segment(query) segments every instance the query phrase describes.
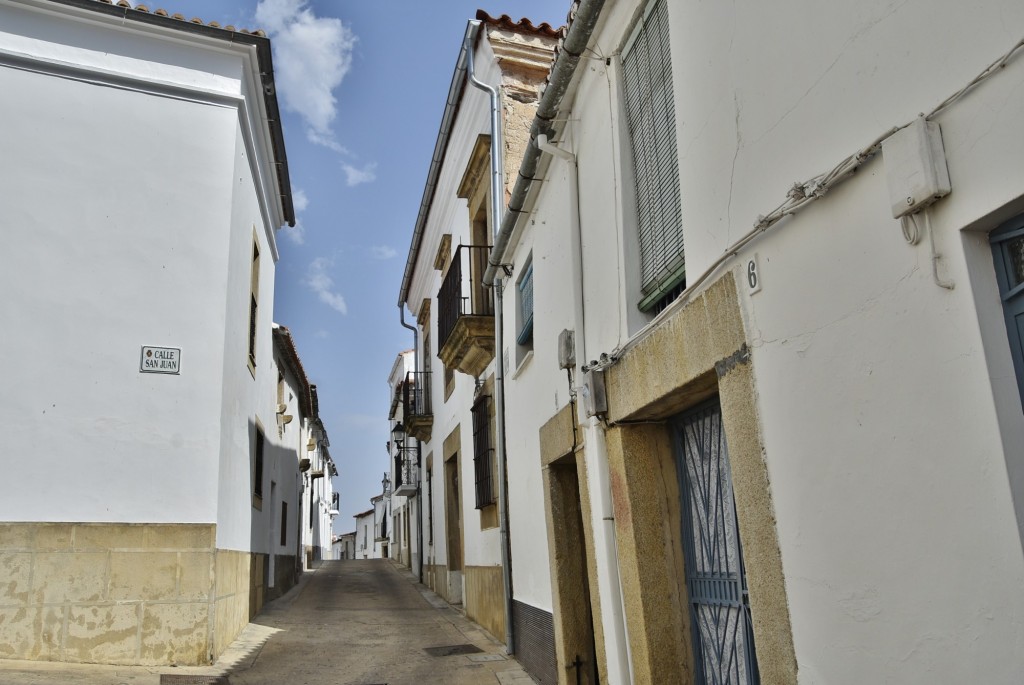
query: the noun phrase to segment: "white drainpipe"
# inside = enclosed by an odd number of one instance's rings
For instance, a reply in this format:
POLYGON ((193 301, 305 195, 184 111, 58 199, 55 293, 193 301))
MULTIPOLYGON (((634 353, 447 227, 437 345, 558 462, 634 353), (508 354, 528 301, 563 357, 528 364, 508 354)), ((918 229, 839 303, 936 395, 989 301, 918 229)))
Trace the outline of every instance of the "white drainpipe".
MULTIPOLYGON (((598 568, 598 590, 602 598, 602 607, 608 607, 609 611, 597 618, 603 622, 606 658, 610 683, 631 683, 630 660, 624 620, 624 608, 617 563, 615 523, 612 503, 605 431, 596 417, 586 418, 583 403, 577 406, 577 421, 585 427, 585 437, 588 483, 592 506, 592 524, 596 518, 600 523, 595 526, 595 557, 598 568)), ((583 273, 582 240, 579 206, 579 185, 577 160, 574 154, 549 142, 547 135, 541 134, 536 137, 538 149, 566 162, 569 174, 569 228, 571 235, 571 268, 574 311, 575 353, 578 365, 586 362, 586 326, 583 293, 583 273)))

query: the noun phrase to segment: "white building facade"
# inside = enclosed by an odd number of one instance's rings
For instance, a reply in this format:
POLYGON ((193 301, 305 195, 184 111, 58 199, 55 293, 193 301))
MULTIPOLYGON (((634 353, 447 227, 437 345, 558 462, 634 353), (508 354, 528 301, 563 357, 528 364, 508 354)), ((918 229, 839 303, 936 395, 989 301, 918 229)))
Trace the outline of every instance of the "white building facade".
POLYGON ((318 566, 321 561, 334 558, 332 553, 333 521, 339 514, 340 493, 333 490, 333 478, 339 474, 329 450, 330 443, 325 426, 320 418, 315 384, 311 389, 314 418, 305 423, 305 458, 309 460, 308 469, 303 473, 302 522, 303 568, 307 570, 318 566))
POLYGON ((535 515, 515 479, 543 479, 559 682, 611 682, 851 683, 1018 682, 1021 678, 1024 485, 1020 294, 1024 275, 1023 58, 1012 50, 1024 32, 1024 6, 1014 2, 829 5, 809 3, 583 2, 575 3, 498 236, 490 279, 505 282, 506 423, 509 454, 539 442, 540 458, 532 471, 509 468, 512 557, 517 574, 535 515))
POLYGON ((422 516, 422 499, 420 475, 422 460, 421 446, 418 439, 413 436, 404 422, 412 418, 414 430, 423 419, 432 421, 428 375, 415 373, 414 350, 408 350, 397 355, 388 379, 388 387, 390 403, 389 428, 392 438, 388 443, 390 467, 391 557, 422 578, 422 527, 420 523, 422 516))
POLYGON ((4 337, 0 350, 9 361, 2 424, 8 437, 0 483, 0 544, 5 580, 0 596, 0 658, 153 664, 209 662, 227 646, 265 599, 269 560, 294 552, 295 500, 296 466, 272 458, 278 421, 272 323, 277 228, 295 222, 268 41, 263 35, 204 25, 110 4, 59 0, 0 1, 0 59, 2 176, 10 244, 0 257, 0 313, 17 334, 4 337), (31 486, 39 477, 39 458, 54 475, 44 498, 31 486))
POLYGON ((419 539, 423 541, 422 581, 513 650, 530 673, 541 678, 554 673, 553 617, 547 544, 537 533, 544 529, 543 493, 537 440, 519 440, 509 446, 506 469, 498 413, 501 377, 495 364, 495 307, 492 291, 482 281, 496 224, 491 203, 494 158, 509 182, 498 186, 500 196, 512 187, 534 114, 540 86, 548 72, 558 34, 552 27, 480 14, 468 27, 456 64, 401 287, 399 306, 414 317, 415 367, 401 412, 405 446, 416 440, 420 506, 407 518, 420 521, 419 539), (492 101, 503 117, 497 139, 491 137, 492 101), (494 99, 474 81, 493 91, 494 99))

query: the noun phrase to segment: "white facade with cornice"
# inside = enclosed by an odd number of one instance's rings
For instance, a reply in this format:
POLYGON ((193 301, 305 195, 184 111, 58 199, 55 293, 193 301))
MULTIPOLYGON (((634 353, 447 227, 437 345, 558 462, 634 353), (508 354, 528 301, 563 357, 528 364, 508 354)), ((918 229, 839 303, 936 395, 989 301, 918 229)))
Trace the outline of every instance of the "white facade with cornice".
POLYGON ((7 436, 0 482, 1 553, 9 582, 0 594, 0 658, 137 663, 204 663, 218 655, 264 600, 266 554, 277 550, 270 538, 281 512, 271 497, 274 467, 268 436, 277 433, 276 376, 271 337, 277 228, 293 220, 282 141, 276 117, 268 42, 265 38, 88 1, 3 0, 0 4, 0 152, 7 246, 0 257, 0 314, 13 332, 0 343, 0 355, 12 362, 0 400, 0 427, 7 436), (149 373, 142 365, 144 347, 173 348, 179 356, 175 373, 149 373), (45 497, 32 485, 49 473, 45 497))

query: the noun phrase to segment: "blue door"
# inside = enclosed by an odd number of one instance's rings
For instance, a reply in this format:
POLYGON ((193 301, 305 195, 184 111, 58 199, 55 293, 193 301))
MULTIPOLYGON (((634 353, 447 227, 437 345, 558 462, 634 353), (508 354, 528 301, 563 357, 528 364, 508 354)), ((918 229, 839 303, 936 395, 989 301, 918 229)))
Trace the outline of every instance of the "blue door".
POLYGON ((726 443, 719 402, 717 398, 677 417, 672 423, 672 430, 677 471, 682 498, 681 525, 695 666, 695 683, 702 685, 757 685, 759 681, 746 580, 726 443))
POLYGON ((1024 215, 1020 215, 1007 222, 991 233, 990 240, 992 244, 995 266, 1005 317, 1010 346, 1018 384, 1024 403, 1024 215))

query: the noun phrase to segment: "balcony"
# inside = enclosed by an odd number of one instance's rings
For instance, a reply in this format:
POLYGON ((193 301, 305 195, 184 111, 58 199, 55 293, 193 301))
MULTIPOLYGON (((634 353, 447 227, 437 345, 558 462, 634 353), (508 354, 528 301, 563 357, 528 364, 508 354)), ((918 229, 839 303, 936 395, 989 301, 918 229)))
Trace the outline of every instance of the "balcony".
POLYGON ((482 284, 483 275, 486 269, 490 246, 458 246, 438 295, 438 327, 439 345, 438 356, 446 366, 477 378, 495 356, 494 328, 494 305, 491 291, 482 284))
POLYGON ((394 487, 393 494, 397 496, 406 496, 415 495, 417 490, 416 455, 416 449, 400 447, 394 457, 394 487))
POLYGON ((340 493, 334 492, 332 495, 332 500, 331 505, 329 510, 329 514, 331 517, 335 517, 339 515, 340 505, 340 493))
POLYGON ((421 441, 430 441, 431 433, 433 418, 431 406, 431 372, 410 372, 402 386, 403 415, 406 432, 421 441))

